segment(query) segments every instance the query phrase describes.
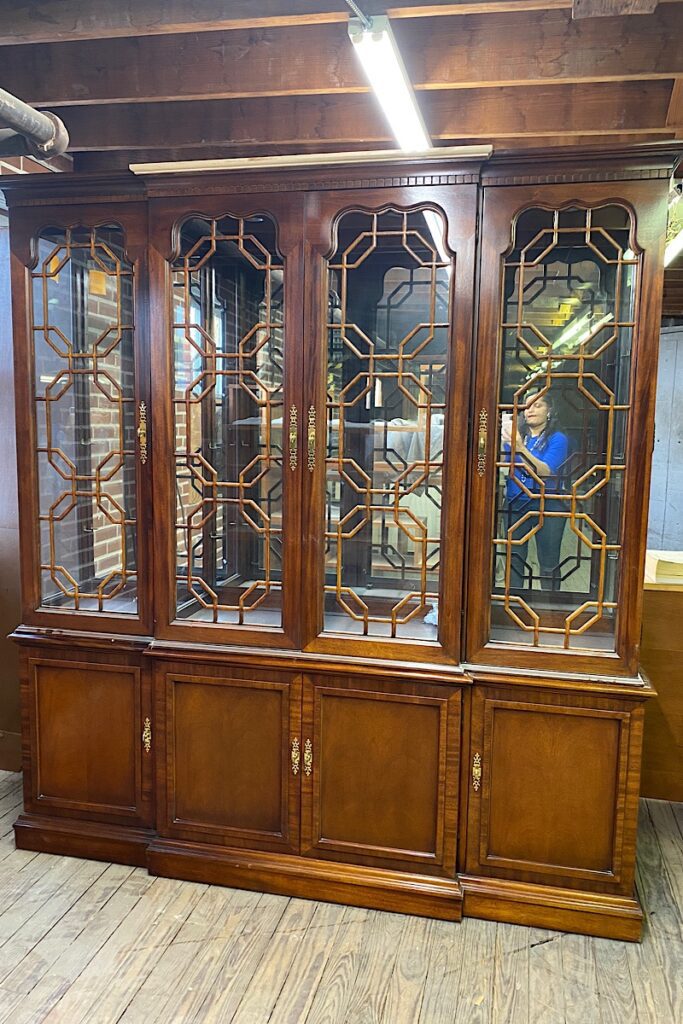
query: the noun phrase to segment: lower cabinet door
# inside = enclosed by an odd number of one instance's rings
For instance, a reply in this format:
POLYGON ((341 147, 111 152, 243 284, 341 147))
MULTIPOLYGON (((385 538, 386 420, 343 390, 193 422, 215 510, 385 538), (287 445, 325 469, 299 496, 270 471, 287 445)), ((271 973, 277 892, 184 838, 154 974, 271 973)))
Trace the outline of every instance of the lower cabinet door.
POLYGON ((630 895, 633 888, 643 707, 636 702, 591 695, 475 685, 473 689, 469 784, 467 872, 563 887, 579 887, 630 895))
POLYGON ((171 837, 223 845, 288 852, 298 852, 299 776, 292 761, 292 745, 300 733, 301 679, 275 672, 256 673, 241 669, 201 668, 185 663, 157 668, 157 693, 161 717, 165 722, 158 774, 158 806, 164 808, 164 821, 160 823, 160 832, 171 837))
POLYGON ((151 708, 150 683, 137 655, 74 650, 67 658, 55 651, 31 650, 26 657, 23 682, 25 719, 29 733, 24 765, 26 808, 29 812, 122 824, 147 825, 153 821, 152 789, 151 708))
POLYGON ((302 852, 310 856, 452 876, 455 872, 461 706, 460 690, 446 686, 420 686, 419 697, 408 686, 391 680, 365 683, 346 677, 329 677, 324 680, 304 677, 304 717, 302 757, 302 852))

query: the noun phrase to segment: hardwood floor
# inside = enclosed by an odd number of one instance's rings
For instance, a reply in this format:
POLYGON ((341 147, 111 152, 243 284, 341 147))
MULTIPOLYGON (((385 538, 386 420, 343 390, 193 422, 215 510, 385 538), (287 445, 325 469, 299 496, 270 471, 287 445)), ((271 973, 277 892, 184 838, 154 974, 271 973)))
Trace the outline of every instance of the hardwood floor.
POLYGON ((454 1024, 676 1024, 683 1021, 683 804, 642 800, 637 884, 648 915, 644 941, 638 945, 468 919, 455 924, 151 877, 142 869, 15 850, 11 826, 21 806, 20 776, 0 771, 0 1024, 115 1024, 191 1024, 454 1024))

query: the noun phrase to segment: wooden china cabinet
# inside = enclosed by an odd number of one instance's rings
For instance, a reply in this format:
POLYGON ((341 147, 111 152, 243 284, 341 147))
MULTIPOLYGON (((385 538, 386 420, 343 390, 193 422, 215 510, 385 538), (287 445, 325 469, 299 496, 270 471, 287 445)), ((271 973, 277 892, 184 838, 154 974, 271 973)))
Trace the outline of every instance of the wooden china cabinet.
POLYGON ((641 587, 670 153, 642 152, 382 165, 277 171, 31 176, 3 182, 11 212, 24 620, 14 635, 23 652, 25 810, 15 825, 19 847, 147 865, 153 873, 458 920, 464 914, 630 939, 639 937, 642 916, 633 884, 644 701, 653 690, 638 672, 641 587))

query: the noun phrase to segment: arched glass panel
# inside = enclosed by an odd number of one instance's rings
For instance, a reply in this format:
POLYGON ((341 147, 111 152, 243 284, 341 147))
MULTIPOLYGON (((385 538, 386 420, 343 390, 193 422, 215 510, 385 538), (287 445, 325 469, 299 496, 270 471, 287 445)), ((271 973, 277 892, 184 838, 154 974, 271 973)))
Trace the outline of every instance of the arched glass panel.
POLYGON ((631 354, 638 285, 639 258, 632 250, 631 216, 624 207, 612 205, 594 209, 530 209, 520 214, 515 224, 513 248, 504 259, 498 423, 498 449, 493 556, 492 639, 536 646, 614 650, 622 527, 627 428, 630 404, 631 354))
POLYGON ((32 275, 32 329, 34 350, 42 607, 125 614, 137 612, 136 521, 136 432, 133 291, 133 270, 125 255, 124 231, 116 224, 96 227, 48 228, 37 238, 37 263, 32 275))
POLYGON ((434 211, 389 209, 380 213, 349 211, 338 220, 336 250, 328 264, 326 512, 325 607, 324 627, 327 632, 436 641, 440 576, 442 475, 447 373, 451 317, 450 281, 452 261, 443 244, 445 226, 441 215, 434 211))
POLYGON ((217 220, 189 218, 181 228, 179 253, 172 263, 176 495, 177 617, 219 623, 281 627, 282 543, 282 443, 284 331, 283 262, 277 250, 275 225, 267 215, 245 219, 227 216, 217 220))

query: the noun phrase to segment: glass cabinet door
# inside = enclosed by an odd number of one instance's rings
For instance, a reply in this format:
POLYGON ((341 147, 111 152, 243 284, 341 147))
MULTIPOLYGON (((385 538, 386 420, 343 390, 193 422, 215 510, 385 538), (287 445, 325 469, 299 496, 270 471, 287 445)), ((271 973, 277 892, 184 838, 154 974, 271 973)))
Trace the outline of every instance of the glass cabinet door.
POLYGON ((177 254, 171 263, 175 480, 176 621, 278 628, 283 627, 283 455, 285 330, 284 261, 278 249, 275 221, 268 215, 244 217, 226 216, 216 219, 193 216, 181 222, 177 254))
POLYGON ((467 397, 473 251, 476 193, 472 188, 424 188, 330 195, 319 204, 313 284, 319 319, 307 340, 317 365, 310 375, 319 383, 311 413, 318 415, 315 470, 304 479, 304 509, 310 518, 307 533, 320 539, 309 562, 312 595, 317 594, 315 617, 309 624, 309 649, 345 654, 350 637, 391 657, 433 658, 440 647, 457 661, 460 624, 462 566, 461 545, 465 482, 467 397))
POLYGON ((620 672, 635 662, 637 612, 634 569, 642 557, 643 486, 647 477, 649 416, 642 403, 650 388, 648 348, 657 338, 646 313, 655 288, 648 285, 658 250, 658 200, 637 184, 621 184, 625 201, 615 201, 607 185, 585 187, 590 200, 567 202, 565 187, 538 188, 535 204, 525 188, 489 189, 484 201, 481 298, 474 415, 473 490, 470 528, 469 659, 496 662, 504 648, 515 646, 519 665, 531 664, 524 651, 550 666, 571 652, 575 668, 599 667, 607 657, 620 672), (488 537, 484 539, 479 524, 487 523, 488 537), (642 213, 640 230, 636 231, 636 212, 642 213))
POLYGON ((97 613, 116 616, 137 616, 139 607, 137 524, 138 514, 137 457, 146 460, 145 408, 138 409, 134 341, 135 324, 133 266, 126 253, 124 230, 116 223, 91 227, 45 228, 35 240, 35 263, 30 273, 34 403, 36 427, 40 581, 38 609, 54 611, 97 613))
POLYGON ((328 283, 325 554, 325 632, 417 640, 436 639, 438 610, 447 371, 451 320, 450 277, 453 263, 443 244, 444 220, 436 211, 405 211, 390 209, 380 213, 346 212, 337 223, 337 248, 328 263, 328 283))

